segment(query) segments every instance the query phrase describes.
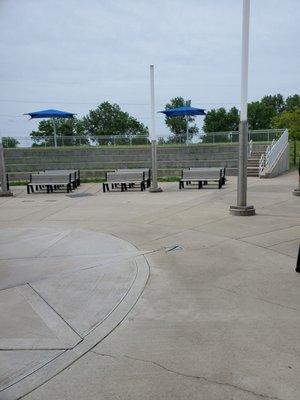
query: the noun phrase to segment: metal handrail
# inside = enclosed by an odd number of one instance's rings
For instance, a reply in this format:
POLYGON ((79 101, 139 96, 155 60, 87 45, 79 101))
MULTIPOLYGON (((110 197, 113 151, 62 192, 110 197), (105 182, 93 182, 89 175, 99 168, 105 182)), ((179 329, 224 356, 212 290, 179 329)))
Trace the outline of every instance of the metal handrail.
POLYGON ((253 147, 253 140, 250 140, 248 144, 248 157, 250 157, 252 153, 253 147))
POLYGON ((278 157, 286 147, 288 143, 288 130, 286 129, 282 134, 280 138, 279 138, 276 142, 274 138, 272 142, 267 148, 265 153, 261 155, 260 161, 259 164, 259 175, 263 174, 265 169, 269 169, 272 168, 278 157))
POLYGON ((263 173, 265 166, 266 160, 265 153, 263 153, 260 158, 259 165, 259 175, 260 177, 263 173))
POLYGON ((275 162, 280 153, 284 150, 288 142, 288 132, 286 129, 283 134, 281 136, 277 141, 273 141, 269 151, 266 155, 266 167, 271 168, 275 162))

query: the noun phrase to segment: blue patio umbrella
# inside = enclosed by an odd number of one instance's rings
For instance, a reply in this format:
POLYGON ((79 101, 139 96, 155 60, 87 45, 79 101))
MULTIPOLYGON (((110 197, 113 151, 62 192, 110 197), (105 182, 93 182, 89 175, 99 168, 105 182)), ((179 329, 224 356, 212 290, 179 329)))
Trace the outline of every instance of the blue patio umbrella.
MULTIPOLYGON (((181 107, 173 108, 164 110, 159 112, 164 114, 168 117, 172 118, 173 117, 177 117, 181 116, 184 117, 200 115, 206 115, 205 110, 203 109, 193 107, 189 106, 183 106, 181 107)), ((186 118, 186 122, 187 124, 186 128, 187 142, 188 140, 188 118, 186 118)))
POLYGON ((56 129, 55 118, 72 118, 77 114, 54 109, 48 109, 46 110, 37 111, 33 112, 23 114, 28 115, 32 118, 29 119, 40 118, 51 118, 52 120, 54 132, 54 144, 56 148, 57 146, 57 136, 56 129))

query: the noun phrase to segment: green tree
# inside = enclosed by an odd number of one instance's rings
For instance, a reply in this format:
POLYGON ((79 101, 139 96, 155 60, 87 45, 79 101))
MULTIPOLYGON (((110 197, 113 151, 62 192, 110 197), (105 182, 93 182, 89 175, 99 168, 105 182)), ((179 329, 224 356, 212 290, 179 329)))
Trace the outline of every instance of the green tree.
POLYGON ((289 137, 295 139, 300 140, 300 107, 297 107, 289 111, 285 111, 280 114, 273 119, 272 124, 274 128, 287 128, 289 132, 289 137))
POLYGON ((16 138, 7 136, 6 137, 2 137, 2 144, 4 148, 15 148, 19 145, 19 141, 16 138))
MULTIPOLYGON (((112 139, 105 138, 101 140, 101 136, 114 136, 116 135, 125 137, 123 139, 119 139, 114 143, 125 143, 129 141, 129 138, 140 136, 148 136, 148 128, 145 126, 135 118, 131 116, 126 112, 122 111, 119 105, 115 104, 111 104, 108 102, 103 102, 94 110, 90 110, 87 116, 84 117, 82 122, 85 134, 92 138, 92 140, 102 144, 107 143, 111 143, 112 139)), ((140 141, 146 140, 140 137, 140 141)), ((139 143, 135 139, 133 143, 139 143)))
MULTIPOLYGON (((187 121, 189 125, 188 128, 188 134, 190 140, 195 134, 199 132, 198 127, 194 124, 192 125, 190 124, 195 122, 195 118, 191 116, 173 117, 169 117, 165 116, 165 122, 168 127, 173 135, 169 136, 166 142, 170 143, 185 142, 185 138, 187 131, 187 121)), ((190 106, 191 102, 190 100, 186 100, 182 97, 176 97, 171 99, 169 103, 165 105, 165 110, 186 106, 190 106)))
POLYGON ((203 131, 207 133, 210 132, 236 131, 238 129, 239 119, 239 114, 237 108, 235 107, 232 108, 227 112, 225 108, 221 107, 221 108, 208 111, 204 119, 203 131))
POLYGON ((295 166, 298 156, 299 158, 299 152, 297 153, 297 143, 300 139, 300 107, 295 107, 290 110, 282 112, 282 113, 273 119, 273 126, 276 128, 288 128, 289 133, 289 137, 293 142, 293 163, 295 166))
POLYGON ((230 136, 230 134, 220 135, 221 134, 212 136, 211 132, 224 132, 237 131, 239 123, 239 113, 237 108, 233 107, 227 112, 225 108, 221 107, 221 108, 208 111, 204 120, 203 130, 206 134, 203 138, 203 142, 211 143, 212 142, 226 142, 230 140, 238 140, 237 134, 236 136, 230 136))
MULTIPOLYGON (((83 125, 81 120, 76 118, 72 118, 70 119, 57 119, 55 120, 57 135, 57 145, 62 146, 85 145, 89 143, 88 139, 85 134, 83 125)), ((30 135, 34 142, 32 147, 41 146, 54 146, 54 131, 53 124, 51 120, 41 120, 38 126, 38 130, 32 131, 30 135)))
POLYGON ((300 107, 300 96, 297 94, 295 94, 287 97, 285 103, 285 111, 290 111, 297 107, 300 107))
POLYGON ((272 125, 272 120, 278 113, 274 105, 269 105, 262 101, 256 101, 248 104, 248 119, 249 129, 254 130, 271 129, 272 125))
POLYGON ((283 97, 281 94, 277 94, 275 95, 267 95, 262 98, 260 103, 269 107, 274 110, 277 114, 285 110, 285 102, 283 97))

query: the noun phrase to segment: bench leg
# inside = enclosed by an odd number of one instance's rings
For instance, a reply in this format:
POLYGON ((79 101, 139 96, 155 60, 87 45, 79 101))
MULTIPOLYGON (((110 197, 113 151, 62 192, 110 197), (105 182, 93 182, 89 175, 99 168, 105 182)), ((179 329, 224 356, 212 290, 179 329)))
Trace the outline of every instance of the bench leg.
POLYGON ((202 181, 199 181, 198 184, 198 189, 202 189, 203 188, 203 184, 202 181))
POLYGON ((102 187, 104 194, 106 191, 106 187, 105 189, 106 184, 104 183, 103 182, 102 187))
POLYGON ((30 187, 27 183, 27 194, 30 194, 30 187))
POLYGON ((121 183, 121 191, 124 192, 124 185, 125 184, 121 183))
POLYGON ((222 179, 219 180, 218 188, 221 189, 222 187, 222 179))

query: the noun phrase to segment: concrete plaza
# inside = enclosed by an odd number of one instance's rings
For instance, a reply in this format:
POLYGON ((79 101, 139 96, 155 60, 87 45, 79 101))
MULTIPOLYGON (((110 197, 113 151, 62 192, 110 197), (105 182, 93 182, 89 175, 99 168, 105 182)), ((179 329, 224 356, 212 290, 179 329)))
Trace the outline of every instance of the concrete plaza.
POLYGON ((100 184, 83 184, 74 193, 35 193, 27 196, 25 187, 14 187, 14 198, 0 198, 0 318, 0 399, 53 400, 109 399, 132 400, 177 399, 202 400, 258 400, 263 399, 298 400, 300 396, 300 275, 294 272, 300 237, 300 199, 291 193, 297 185, 298 177, 296 171, 272 179, 249 178, 248 203, 255 206, 257 215, 250 217, 238 217, 229 215, 229 206, 236 203, 236 178, 231 176, 223 189, 186 189, 179 192, 177 183, 162 183, 163 193, 152 193, 135 191, 102 193, 100 184))

